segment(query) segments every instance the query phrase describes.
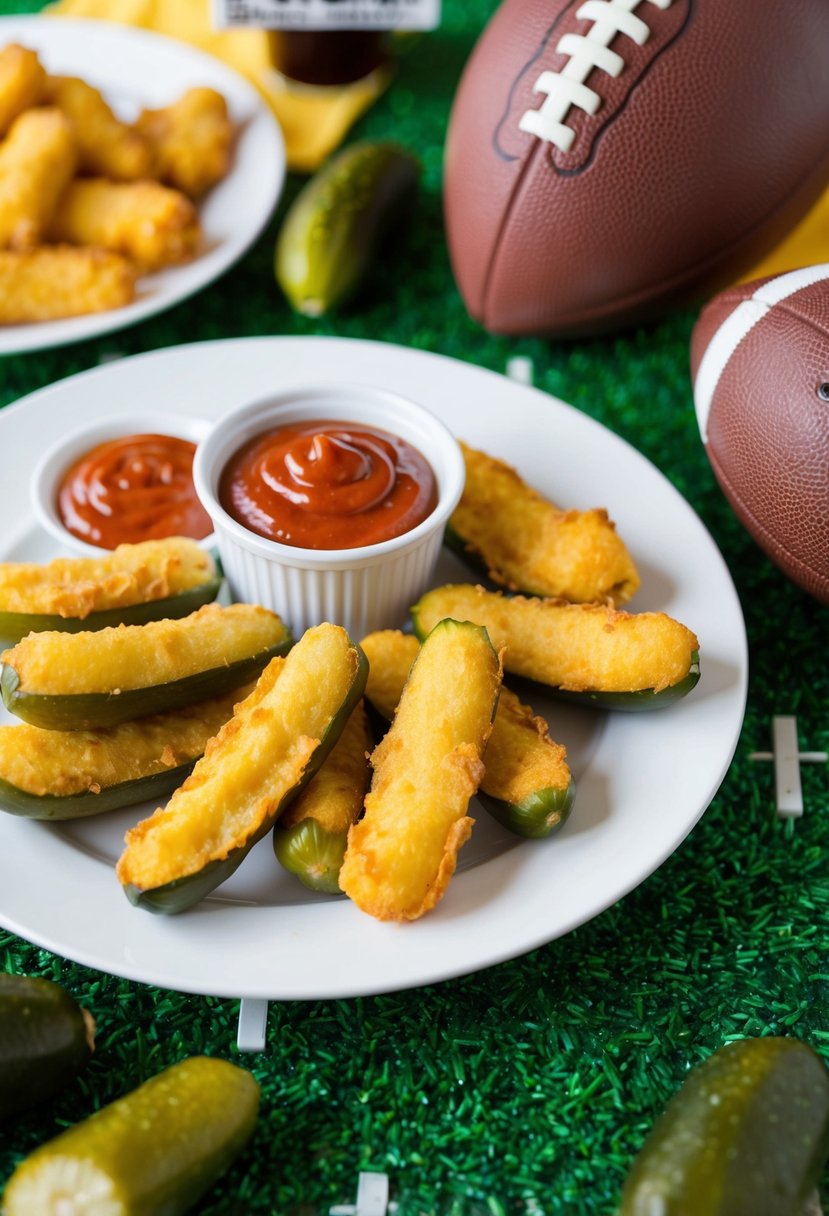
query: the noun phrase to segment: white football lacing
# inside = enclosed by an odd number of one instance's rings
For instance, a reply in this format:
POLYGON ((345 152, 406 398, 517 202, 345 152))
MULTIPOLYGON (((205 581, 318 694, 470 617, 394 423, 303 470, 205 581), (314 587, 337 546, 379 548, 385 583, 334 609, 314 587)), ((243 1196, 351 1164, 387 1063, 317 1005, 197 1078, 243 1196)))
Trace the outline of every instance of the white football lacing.
MULTIPOLYGON (((569 56, 568 61, 559 72, 544 71, 535 82, 534 91, 548 94, 539 109, 525 111, 519 123, 520 129, 552 144, 563 152, 569 151, 575 138, 575 131, 563 122, 571 106, 576 106, 591 115, 595 114, 600 104, 600 95, 584 83, 591 71, 597 67, 615 79, 624 67, 624 58, 608 46, 618 33, 625 34, 640 46, 646 44, 651 32, 648 24, 632 12, 644 0, 587 0, 576 12, 576 18, 594 22, 586 35, 566 34, 558 42, 555 52, 569 56)), ((661 10, 669 9, 674 0, 646 0, 661 10)))

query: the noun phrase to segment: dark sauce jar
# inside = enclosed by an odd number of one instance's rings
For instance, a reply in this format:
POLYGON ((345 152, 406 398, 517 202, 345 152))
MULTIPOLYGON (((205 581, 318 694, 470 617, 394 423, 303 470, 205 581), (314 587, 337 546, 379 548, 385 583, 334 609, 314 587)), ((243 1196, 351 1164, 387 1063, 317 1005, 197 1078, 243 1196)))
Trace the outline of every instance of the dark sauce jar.
POLYGON ((275 68, 287 78, 305 84, 319 86, 340 86, 361 80, 377 68, 386 65, 390 58, 388 31, 349 30, 270 30, 269 35, 272 62, 275 68))

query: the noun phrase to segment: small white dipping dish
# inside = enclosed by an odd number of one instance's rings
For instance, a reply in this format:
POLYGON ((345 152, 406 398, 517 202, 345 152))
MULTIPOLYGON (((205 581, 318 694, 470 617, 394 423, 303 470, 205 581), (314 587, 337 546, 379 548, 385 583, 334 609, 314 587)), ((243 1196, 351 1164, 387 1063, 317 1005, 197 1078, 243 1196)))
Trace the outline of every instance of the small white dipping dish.
POLYGON ((425 408, 395 393, 357 385, 289 388, 231 411, 219 420, 198 447, 194 463, 195 490, 211 518, 222 563, 234 598, 268 607, 280 615, 298 637, 310 626, 326 621, 343 625, 355 640, 376 629, 401 625, 409 608, 428 586, 440 551, 445 524, 461 497, 465 473, 461 448, 446 426, 425 408), (350 549, 317 550, 278 543, 251 531, 226 513, 218 498, 220 478, 228 462, 248 441, 278 427, 313 420, 329 420, 363 425, 396 435, 417 448, 431 466, 437 482, 438 503, 428 517, 411 530, 389 540, 350 549))
MULTIPOLYGON (((178 417, 163 414, 122 414, 109 417, 87 425, 58 440, 45 451, 34 469, 30 484, 30 500, 37 521, 58 543, 82 556, 98 556, 110 550, 81 539, 68 530, 61 519, 57 504, 59 488, 64 476, 71 466, 86 453, 109 440, 140 434, 162 434, 185 439, 197 445, 209 431, 211 425, 205 419, 178 417)), ((198 543, 211 550, 216 543, 212 533, 198 543)))

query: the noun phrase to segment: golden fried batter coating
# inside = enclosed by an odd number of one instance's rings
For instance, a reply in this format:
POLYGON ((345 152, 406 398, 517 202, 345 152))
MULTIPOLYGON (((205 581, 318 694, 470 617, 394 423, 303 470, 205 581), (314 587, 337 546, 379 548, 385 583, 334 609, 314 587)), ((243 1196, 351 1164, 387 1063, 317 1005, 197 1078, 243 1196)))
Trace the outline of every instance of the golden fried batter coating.
POLYGON ((82 172, 121 181, 130 181, 153 176, 152 171, 153 154, 147 140, 131 127, 117 118, 99 91, 81 79, 74 77, 48 76, 45 83, 45 93, 49 103, 59 108, 72 124, 78 147, 79 167, 82 172))
POLYGON ((136 262, 141 268, 153 270, 184 261, 196 254, 200 238, 200 227, 194 206, 182 193, 149 181, 118 183, 99 178, 73 180, 63 195, 50 228, 50 238, 75 244, 96 246, 121 253, 136 262))
MULTIPOLYGON (((84 619, 93 613, 164 599, 201 586, 216 575, 214 559, 197 542, 185 537, 170 537, 165 539, 122 544, 107 553, 90 557, 58 557, 47 563, 21 562, 0 562, 0 612, 31 614, 55 614, 62 617, 84 619)), ((118 256, 103 254, 109 259, 118 256)))
POLYGON ((484 631, 468 623, 446 620, 425 640, 411 669, 392 725, 370 758, 373 775, 363 818, 349 830, 347 849, 339 877, 340 888, 363 911, 381 920, 415 920, 434 907, 444 894, 454 872, 459 849, 468 838, 474 821, 468 816, 468 804, 485 774, 481 757, 489 737, 502 676, 500 660, 484 631))
POLYGON ((102 250, 64 246, 44 246, 24 251, 0 251, 0 325, 10 325, 58 319, 122 307, 134 300, 135 266, 121 255, 102 250))
POLYGON ((203 234, 193 201, 228 173, 234 130, 223 95, 210 88, 193 87, 168 107, 144 111, 137 125, 122 121, 99 90, 80 77, 48 74, 36 51, 12 42, 0 49, 0 325, 24 324, 119 308, 134 300, 136 277, 188 261, 199 253, 203 234))
POLYGON ((163 109, 143 111, 136 123, 136 129, 146 137, 155 152, 154 176, 194 198, 198 198, 226 175, 229 169, 234 128, 229 118, 225 100, 221 94, 210 88, 203 87, 189 89, 176 103, 163 109))
POLYGON ((62 113, 54 108, 29 109, 15 120, 5 140, 0 146, 0 248, 26 249, 40 243, 61 196, 73 175, 76 165, 76 147, 71 125, 62 113))
POLYGON ((37 53, 17 44, 9 44, 0 51, 0 136, 5 135, 14 120, 25 110, 41 102, 46 74, 39 61, 37 53))
POLYGON ((466 550, 483 564, 491 580, 511 590, 566 599, 573 602, 603 602, 609 600, 618 606, 628 601, 639 586, 639 576, 629 552, 603 507, 589 510, 561 510, 526 483, 517 471, 501 460, 462 444, 466 476, 462 497, 450 521, 450 528, 463 540, 466 550))

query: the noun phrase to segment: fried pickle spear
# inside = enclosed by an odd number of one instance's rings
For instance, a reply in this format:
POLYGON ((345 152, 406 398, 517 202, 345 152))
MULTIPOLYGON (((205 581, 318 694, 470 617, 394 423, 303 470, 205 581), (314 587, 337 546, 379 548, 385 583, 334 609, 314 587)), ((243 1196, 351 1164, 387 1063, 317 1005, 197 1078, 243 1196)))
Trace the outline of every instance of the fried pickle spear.
POLYGON ((664 612, 631 613, 600 604, 573 604, 558 600, 510 596, 465 584, 431 588, 411 610, 416 635, 424 638, 437 622, 449 616, 475 622, 487 630, 495 646, 504 649, 504 666, 509 673, 546 685, 575 703, 603 708, 646 710, 666 707, 695 687, 699 677, 699 642, 694 632, 664 612))
POLYGON ((165 805, 128 832, 116 872, 131 902, 155 912, 177 913, 197 902, 233 873, 256 842, 268 832, 283 810, 315 773, 336 741, 365 687, 367 660, 341 627, 326 622, 308 630, 283 661, 268 664, 251 694, 235 708, 233 716, 207 746, 192 774, 165 805))
MULTIPOLYGON (((566 759, 565 748, 551 739, 547 723, 506 686, 502 686, 491 734, 483 756, 485 771, 478 793, 486 809, 507 829, 524 838, 543 838, 558 830, 568 818, 575 796, 575 786, 566 759)), ((395 630, 381 630, 369 634, 360 642, 370 666, 365 697, 384 718, 392 720, 410 669, 420 649, 417 637, 395 630)))
POLYGON ((99 178, 74 180, 62 196, 50 228, 51 239, 79 245, 97 246, 123 254, 148 271, 185 261, 196 253, 200 238, 200 227, 194 206, 183 194, 154 182, 146 181, 122 183, 99 178))
POLYGON ((442 897, 455 870, 458 850, 469 837, 474 822, 467 814, 468 804, 483 777, 482 755, 491 731, 502 676, 500 660, 483 628, 449 619, 441 621, 424 642, 410 673, 390 730, 371 756, 373 776, 363 819, 350 829, 346 854, 339 876, 340 888, 364 911, 381 920, 415 920, 434 907, 442 897))
POLYGON ((235 705, 251 693, 253 684, 240 689, 175 711, 148 716, 106 729, 83 731, 46 730, 26 724, 0 726, 0 793, 3 811, 32 819, 61 820, 82 818, 169 795, 183 782, 213 736, 232 717, 235 705))
POLYGON ((29 250, 0 251, 0 326, 54 320, 119 308, 131 303, 135 295, 136 268, 129 260, 118 254, 98 249, 62 246, 42 246, 29 250))
POLYGON ((0 562, 0 637, 22 638, 31 632, 59 629, 63 621, 84 631, 120 623, 137 624, 153 619, 180 617, 215 599, 221 581, 213 558, 197 542, 185 537, 174 537, 121 545, 97 557, 59 557, 46 564, 27 562, 0 562))
POLYGON ((604 508, 583 511, 559 509, 525 482, 512 466, 462 443, 466 476, 463 495, 447 526, 446 542, 476 568, 482 568, 491 580, 512 591, 565 599, 574 602, 611 602, 618 606, 628 601, 639 587, 639 576, 629 553, 604 508))
POLYGON ((231 147, 234 130, 224 97, 213 89, 201 87, 189 89, 174 105, 161 109, 143 111, 135 124, 137 132, 144 136, 154 151, 155 165, 152 176, 180 190, 192 198, 198 198, 227 174, 230 166, 231 147))
POLYGON ((12 43, 0 50, 0 136, 4 136, 13 122, 22 112, 39 103, 42 98, 46 73, 39 60, 37 53, 20 45, 12 43))
POLYGON ((137 131, 117 118, 100 92, 80 78, 64 76, 47 76, 45 83, 45 95, 49 103, 59 108, 72 125, 77 144, 80 171, 118 181, 128 181, 151 177, 153 154, 147 140, 137 131))
POLYGON ((27 110, 15 120, 5 140, 0 146, 0 248, 26 249, 41 243, 59 200, 75 171, 77 160, 76 147, 71 125, 64 115, 54 107, 27 110))

